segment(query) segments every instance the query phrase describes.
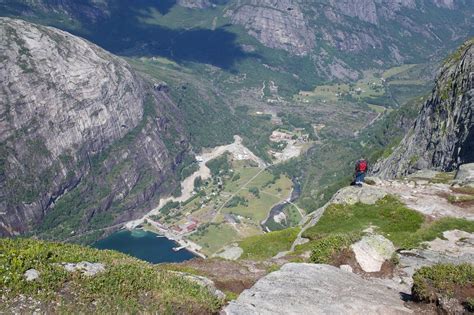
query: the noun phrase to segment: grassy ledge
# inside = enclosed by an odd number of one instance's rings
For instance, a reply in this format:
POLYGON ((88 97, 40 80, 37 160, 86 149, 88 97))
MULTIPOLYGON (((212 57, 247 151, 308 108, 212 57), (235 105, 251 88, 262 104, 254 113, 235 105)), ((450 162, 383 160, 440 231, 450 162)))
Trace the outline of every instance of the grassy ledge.
POLYGON ((244 251, 240 259, 248 259, 261 260, 270 258, 283 251, 289 250, 301 229, 299 228, 291 228, 283 230, 272 232, 266 234, 249 237, 240 242, 240 246, 244 251))
POLYGON ((319 262, 327 262, 337 249, 346 247, 359 238, 365 229, 372 227, 379 233, 391 240, 396 247, 408 249, 419 247, 424 242, 443 237, 443 232, 456 229, 472 233, 474 229, 474 222, 456 218, 444 218, 434 221, 427 221, 425 217, 418 212, 408 208, 394 196, 386 196, 373 205, 358 203, 354 205, 346 205, 334 204, 328 207, 318 223, 304 232, 302 237, 309 238, 310 242, 297 247, 295 253, 300 253, 304 251, 312 251, 312 261, 319 262))

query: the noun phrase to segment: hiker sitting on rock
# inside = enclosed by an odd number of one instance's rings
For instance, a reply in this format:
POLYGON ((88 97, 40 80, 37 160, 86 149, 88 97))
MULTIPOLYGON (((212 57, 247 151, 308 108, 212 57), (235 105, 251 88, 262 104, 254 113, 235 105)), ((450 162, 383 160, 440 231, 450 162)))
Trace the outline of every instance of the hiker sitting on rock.
POLYGON ((364 159, 362 158, 356 162, 355 171, 355 185, 360 186, 361 188, 363 181, 364 183, 366 173, 368 168, 368 162, 364 159))

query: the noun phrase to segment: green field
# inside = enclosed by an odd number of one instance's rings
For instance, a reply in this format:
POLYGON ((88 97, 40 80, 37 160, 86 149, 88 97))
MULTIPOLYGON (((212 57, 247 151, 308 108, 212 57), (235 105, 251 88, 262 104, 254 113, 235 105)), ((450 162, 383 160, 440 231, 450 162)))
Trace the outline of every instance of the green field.
POLYGON ((297 100, 302 101, 313 99, 330 102, 338 102, 348 98, 353 98, 356 100, 360 100, 366 98, 380 97, 385 95, 385 89, 382 80, 378 77, 374 76, 374 73, 370 71, 365 71, 363 79, 348 84, 338 83, 330 85, 322 85, 318 86, 312 91, 301 91, 298 96, 295 96, 297 100))
POLYGON ((255 259, 257 260, 268 259, 283 251, 289 250, 300 231, 299 227, 293 228, 275 232, 271 232, 263 235, 249 237, 240 242, 239 245, 244 251, 244 252, 240 259, 255 259))
POLYGON ((244 205, 239 205, 235 207, 225 207, 221 210, 226 213, 230 213, 242 216, 249 219, 258 224, 266 218, 271 208, 275 205, 288 197, 292 188, 291 180, 285 176, 283 176, 275 180, 274 175, 267 171, 264 171, 258 176, 245 186, 248 189, 242 189, 236 195, 248 201, 248 204, 244 205), (257 196, 248 190, 251 188, 257 188, 260 192, 259 196, 257 196))
POLYGON ((239 236, 237 232, 234 228, 227 224, 209 224, 191 235, 189 239, 201 245, 205 254, 210 255, 218 251, 227 244, 239 239, 239 236))
POLYGON ((405 72, 411 69, 417 65, 415 64, 407 64, 400 66, 391 68, 385 71, 382 75, 383 78, 385 79, 389 79, 392 77, 396 76, 405 72))

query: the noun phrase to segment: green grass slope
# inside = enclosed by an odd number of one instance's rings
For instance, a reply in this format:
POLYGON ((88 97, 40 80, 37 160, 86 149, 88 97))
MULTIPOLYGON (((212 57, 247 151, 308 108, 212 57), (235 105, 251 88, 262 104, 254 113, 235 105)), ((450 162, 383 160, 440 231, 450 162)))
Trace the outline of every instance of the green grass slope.
POLYGON ((397 248, 404 248, 408 249, 420 247, 424 241, 431 241, 437 238, 443 238, 443 232, 456 229, 472 233, 474 232, 474 222, 462 219, 448 217, 433 221, 426 219, 423 215, 416 211, 408 208, 394 196, 387 196, 372 205, 359 203, 352 205, 333 204, 328 207, 318 223, 304 232, 302 236, 311 240, 310 242, 296 247, 296 253, 300 253, 308 250, 312 252, 311 261, 317 263, 330 263, 333 255, 347 248, 361 237, 366 229, 370 227, 392 241, 397 248))
POLYGON ((209 293, 207 289, 178 275, 158 269, 152 265, 113 251, 102 251, 76 245, 46 242, 27 239, 0 239, 0 313, 9 312, 15 309, 23 313, 31 312, 38 308, 45 313, 156 313, 191 314, 214 313, 220 309, 221 301, 209 293), (76 263, 83 261, 104 263, 106 271, 90 277, 85 276, 78 272, 68 273, 59 263, 76 263), (37 280, 29 282, 24 279, 24 272, 30 269, 36 269, 41 274, 37 280), (33 304, 33 310, 27 308, 33 304), (32 303, 24 301, 38 301, 32 303))

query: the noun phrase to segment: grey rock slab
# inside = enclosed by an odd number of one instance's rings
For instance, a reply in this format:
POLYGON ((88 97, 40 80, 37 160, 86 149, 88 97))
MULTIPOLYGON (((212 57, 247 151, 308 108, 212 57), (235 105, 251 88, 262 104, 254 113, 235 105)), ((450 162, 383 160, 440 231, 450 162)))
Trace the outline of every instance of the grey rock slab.
POLYGON ((370 186, 365 184, 363 187, 359 187, 353 186, 346 187, 338 191, 334 196, 331 201, 332 203, 353 205, 359 202, 366 204, 374 204, 380 199, 381 199, 387 195, 387 193, 377 187, 370 186))
POLYGON ((353 272, 353 268, 349 265, 341 265, 339 268, 344 271, 350 272, 351 273, 353 272))
POLYGON ((24 274, 24 278, 25 276, 26 281, 30 282, 36 280, 40 277, 40 273, 35 269, 28 269, 24 274))
POLYGON ((224 310, 224 314, 232 315, 265 314, 394 314, 407 314, 412 313, 400 298, 399 292, 382 285, 370 282, 355 274, 344 271, 330 265, 304 264, 289 263, 285 265, 278 271, 272 273, 259 280, 253 287, 243 292, 236 301, 232 301, 224 310))
POLYGON ((455 179, 458 183, 466 185, 474 185, 474 163, 469 163, 471 164, 464 164, 460 166, 456 174, 455 179))

